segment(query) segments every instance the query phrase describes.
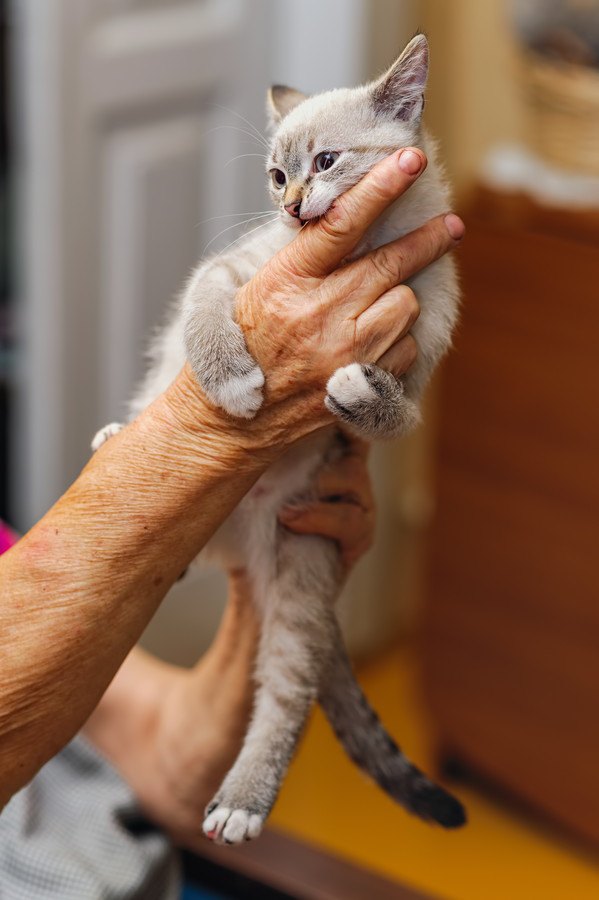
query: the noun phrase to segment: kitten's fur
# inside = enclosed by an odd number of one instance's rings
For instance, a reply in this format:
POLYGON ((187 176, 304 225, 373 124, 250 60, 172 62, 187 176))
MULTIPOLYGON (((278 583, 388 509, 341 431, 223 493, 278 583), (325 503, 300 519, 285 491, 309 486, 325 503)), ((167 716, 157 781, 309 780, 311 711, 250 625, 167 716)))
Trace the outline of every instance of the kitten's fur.
MULTIPOLYGON (((277 513, 284 504, 310 498, 316 471, 343 453, 344 441, 333 427, 295 447, 265 473, 210 542, 205 551, 227 566, 247 566, 262 619, 254 713, 242 750, 205 814, 204 832, 213 839, 233 844, 257 836, 273 804, 314 700, 318 700, 349 756, 398 802, 421 817, 454 828, 466 820, 460 803, 433 783, 408 761, 378 720, 354 678, 333 609, 342 579, 336 545, 318 537, 297 536, 277 525, 277 513)), ((417 35, 389 71, 375 83, 355 89, 336 90, 312 97, 277 85, 268 95, 274 134, 268 168, 280 168, 287 176, 284 188, 271 181, 271 193, 282 214, 276 222, 247 237, 232 250, 199 265, 188 284, 174 318, 154 345, 154 362, 130 410, 133 416, 152 401, 176 376, 187 356, 208 398, 233 416, 253 418, 262 403, 263 373, 249 353, 233 315, 236 292, 274 252, 292 240, 301 221, 324 214, 338 195, 352 186, 380 160, 401 146, 418 145, 428 153, 428 171, 370 228, 355 255, 389 242, 449 208, 449 193, 435 159, 435 148, 420 123, 428 64, 428 48, 425 36, 417 35), (315 174, 314 157, 327 150, 340 154, 330 169, 315 174), (301 202, 300 219, 294 218, 283 208, 301 202)), ((355 363, 335 372, 328 382, 326 404, 344 423, 368 438, 403 434, 419 421, 419 396, 436 364, 448 347, 457 312, 458 288, 452 259, 445 257, 411 280, 421 304, 421 315, 412 330, 420 351, 414 368, 399 381, 376 366, 355 363)), ((109 426, 97 435, 94 448, 119 427, 109 426)))

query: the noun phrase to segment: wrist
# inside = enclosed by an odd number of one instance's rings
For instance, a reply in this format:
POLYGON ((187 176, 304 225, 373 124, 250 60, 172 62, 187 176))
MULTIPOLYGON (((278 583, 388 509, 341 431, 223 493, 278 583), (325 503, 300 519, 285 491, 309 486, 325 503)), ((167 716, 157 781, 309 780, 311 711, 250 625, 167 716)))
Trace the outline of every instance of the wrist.
POLYGON ((267 436, 255 435, 246 420, 234 419, 212 404, 204 395, 190 366, 186 364, 166 391, 151 404, 138 419, 142 425, 146 425, 143 417, 147 414, 147 427, 153 431, 170 451, 182 456, 191 465, 194 461, 230 471, 246 471, 250 473, 268 466, 269 459, 262 460, 260 450, 266 455, 269 448, 267 436))
POLYGON ((197 455, 204 461, 234 466, 237 472, 260 473, 299 440, 329 423, 331 417, 324 405, 322 393, 311 392, 310 397, 287 392, 285 397, 277 390, 274 398, 266 385, 264 403, 253 420, 232 418, 211 403, 204 395, 190 367, 187 363, 167 391, 149 408, 167 431, 174 430, 176 440, 181 441, 181 447, 192 456, 197 455))

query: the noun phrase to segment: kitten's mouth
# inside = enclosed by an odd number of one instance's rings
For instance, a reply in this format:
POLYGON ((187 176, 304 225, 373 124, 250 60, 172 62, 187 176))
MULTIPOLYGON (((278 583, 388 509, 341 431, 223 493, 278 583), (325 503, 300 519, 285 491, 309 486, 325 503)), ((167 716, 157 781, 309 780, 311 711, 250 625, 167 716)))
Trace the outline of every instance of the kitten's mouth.
POLYGON ((314 222, 321 218, 323 214, 316 214, 305 218, 297 217, 289 217, 287 213, 283 213, 283 220, 287 226, 295 230, 299 230, 309 223, 314 222))

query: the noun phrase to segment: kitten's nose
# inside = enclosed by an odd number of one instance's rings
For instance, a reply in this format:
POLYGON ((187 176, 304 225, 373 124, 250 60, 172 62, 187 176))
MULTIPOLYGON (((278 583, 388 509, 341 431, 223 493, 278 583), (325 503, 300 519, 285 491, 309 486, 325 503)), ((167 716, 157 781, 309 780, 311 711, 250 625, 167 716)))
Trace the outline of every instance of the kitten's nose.
POLYGON ((293 202, 289 204, 284 207, 287 212, 292 216, 299 219, 300 213, 301 203, 301 199, 293 202))

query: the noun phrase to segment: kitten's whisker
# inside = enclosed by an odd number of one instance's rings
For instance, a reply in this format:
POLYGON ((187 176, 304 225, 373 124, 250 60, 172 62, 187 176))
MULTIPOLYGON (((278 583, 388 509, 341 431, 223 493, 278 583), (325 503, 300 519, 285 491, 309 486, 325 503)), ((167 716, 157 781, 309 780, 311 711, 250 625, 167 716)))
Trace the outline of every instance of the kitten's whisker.
POLYGON ((246 216, 250 216, 263 214, 265 215, 269 212, 273 212, 272 208, 271 210, 251 212, 234 213, 219 215, 210 217, 195 224, 196 228, 206 223, 220 219, 236 217, 240 218, 246 216))
MULTIPOLYGON (((267 216, 277 215, 278 214, 271 212, 253 216, 243 221, 234 223, 225 228, 209 241, 202 252, 205 254, 210 246, 221 236, 227 232, 235 228, 247 225, 252 222, 267 216)), ((267 222, 262 224, 268 224, 267 222)))
POLYGON ((235 110, 229 108, 215 103, 214 106, 223 110, 224 111, 234 115, 249 126, 265 146, 268 151, 270 148, 268 142, 260 130, 248 119, 235 110))
POLYGON ((263 214, 254 216, 232 224, 222 230, 210 240, 204 249, 203 253, 205 254, 210 246, 221 236, 232 229, 245 226, 258 219, 272 215, 272 213, 265 213, 263 214))
POLYGON ((238 242, 243 238, 248 236, 262 228, 263 228, 271 224, 278 217, 279 213, 274 213, 272 219, 259 225, 239 236, 235 239, 216 255, 215 259, 217 259, 234 246, 238 242))
POLYGON ((264 148, 268 150, 270 149, 262 140, 255 135, 250 132, 235 125, 229 125, 223 124, 210 129, 206 132, 205 137, 216 131, 225 129, 230 130, 235 130, 255 141, 261 143, 264 148))
POLYGON ((253 153, 247 153, 241 154, 236 156, 231 159, 225 164, 223 168, 225 168, 235 161, 243 158, 254 157, 259 157, 263 159, 267 158, 265 154, 253 153))

